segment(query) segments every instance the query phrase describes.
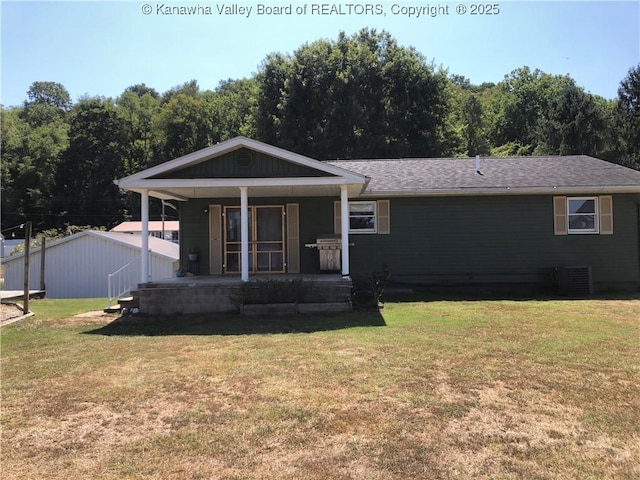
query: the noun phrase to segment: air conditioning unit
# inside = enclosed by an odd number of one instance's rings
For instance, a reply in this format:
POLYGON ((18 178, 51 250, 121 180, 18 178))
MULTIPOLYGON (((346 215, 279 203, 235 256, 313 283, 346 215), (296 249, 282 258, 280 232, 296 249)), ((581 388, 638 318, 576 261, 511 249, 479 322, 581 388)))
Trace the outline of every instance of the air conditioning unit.
POLYGON ((571 266, 567 267, 560 267, 558 270, 558 291, 560 295, 576 297, 587 296, 593 294, 593 284, 590 266, 571 266))

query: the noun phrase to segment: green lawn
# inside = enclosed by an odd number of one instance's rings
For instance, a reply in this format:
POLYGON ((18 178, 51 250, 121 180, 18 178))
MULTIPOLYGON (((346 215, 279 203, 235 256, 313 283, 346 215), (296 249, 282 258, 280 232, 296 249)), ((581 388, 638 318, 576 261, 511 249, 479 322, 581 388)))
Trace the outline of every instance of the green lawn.
POLYGON ((36 299, 30 301, 30 310, 36 313, 39 317, 46 318, 64 318, 92 311, 102 311, 107 305, 109 301, 105 298, 92 298, 70 299, 36 299))
MULTIPOLYGON (((232 316, 202 316, 165 319, 67 318, 77 310, 73 301, 32 301, 33 318, 2 328, 2 422, 1 475, 3 479, 396 479, 639 479, 640 475, 640 299, 619 300, 449 301, 390 303, 380 312, 362 312, 330 317, 243 318, 232 316)), ((81 309, 97 310, 89 300, 81 309)))

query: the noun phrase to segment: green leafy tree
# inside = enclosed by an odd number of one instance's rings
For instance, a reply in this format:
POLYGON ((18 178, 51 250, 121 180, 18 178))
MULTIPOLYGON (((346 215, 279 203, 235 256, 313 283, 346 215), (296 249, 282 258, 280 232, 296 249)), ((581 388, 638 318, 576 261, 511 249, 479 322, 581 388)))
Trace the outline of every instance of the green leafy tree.
POLYGON ((486 105, 487 119, 490 126, 488 133, 493 155, 527 155, 531 154, 550 155, 586 154, 608 158, 615 141, 615 131, 612 121, 612 104, 604 99, 588 93, 576 85, 575 81, 567 75, 553 76, 537 70, 531 71, 527 66, 512 72, 500 83, 486 105))
POLYGON ((25 138, 29 135, 30 128, 26 122, 21 119, 21 109, 17 108, 6 109, 2 108, 0 112, 0 147, 2 154, 2 160, 0 164, 0 169, 2 182, 1 197, 2 228, 6 229, 25 222, 29 208, 25 193, 25 183, 31 183, 22 176, 29 175, 31 168, 25 169, 21 159, 25 157, 25 138))
POLYGON ((556 78, 554 87, 545 111, 541 112, 535 131, 535 144, 534 153, 559 155, 584 154, 598 156, 607 149, 611 142, 610 135, 611 127, 607 104, 576 85, 574 80, 567 76, 556 78))
POLYGON ((29 100, 25 102, 23 108, 2 109, 2 187, 3 225, 22 223, 28 220, 33 221, 35 228, 42 228, 51 222, 53 215, 51 200, 56 188, 55 177, 62 153, 68 146, 68 127, 65 118, 69 104, 69 96, 63 86, 51 82, 35 82, 30 88, 28 94, 29 100))
POLYGON ((27 92, 28 99, 27 104, 45 104, 52 105, 64 112, 68 112, 72 105, 69 93, 63 85, 58 83, 48 81, 50 82, 35 82, 32 84, 27 92))
POLYGON ((28 99, 24 104, 24 109, 22 113, 23 118, 31 125, 35 127, 44 125, 62 120, 70 109, 72 104, 69 93, 63 85, 55 82, 34 82, 30 87, 27 93, 28 99))
POLYGON ((153 88, 148 86, 144 83, 140 84, 137 84, 130 86, 125 89, 124 93, 135 93, 138 97, 142 97, 148 94, 152 97, 159 99, 160 97, 159 93, 153 88))
POLYGON ((616 123, 619 131, 620 153, 618 161, 624 164, 640 170, 640 64, 630 69, 625 77, 621 82, 618 91, 618 97, 615 111, 616 115, 616 123))
POLYGON ((466 77, 458 75, 450 76, 451 84, 451 96, 454 130, 459 144, 453 153, 464 156, 487 155, 490 151, 490 146, 487 134, 487 116, 482 98, 482 91, 486 88, 474 87, 466 77))
POLYGON ((548 109, 553 91, 553 77, 537 69, 532 71, 526 66, 509 73, 498 86, 499 94, 493 99, 497 102, 490 106, 494 112, 493 121, 490 131, 490 139, 494 147, 499 147, 505 145, 519 145, 519 151, 533 152, 536 144, 536 129, 541 115, 548 109))
POLYGON ((127 88, 123 94, 116 100, 117 112, 123 124, 126 140, 123 146, 124 154, 122 161, 125 174, 129 175, 146 168, 154 164, 154 157, 159 147, 161 136, 158 131, 158 121, 160 113, 160 98, 156 91, 148 88, 143 84, 127 88))
POLYGON ((57 174, 57 203, 60 213, 59 226, 67 224, 109 226, 119 221, 124 215, 125 206, 122 194, 112 180, 123 176, 124 172, 122 161, 125 132, 113 101, 109 99, 96 97, 81 99, 74 107, 70 114, 70 140, 69 147, 64 153, 57 174))
POLYGON ((181 94, 186 95, 192 97, 198 97, 201 92, 197 80, 193 79, 180 85, 174 87, 169 90, 163 94, 161 98, 163 105, 167 103, 176 95, 181 94))
POLYGON ((255 78, 250 79, 232 80, 221 81, 211 97, 213 138, 224 140, 240 135, 251 137, 255 137, 255 119, 259 86, 255 78))
POLYGON ((213 120, 212 102, 203 95, 192 95, 185 93, 178 93, 171 96, 170 100, 163 106, 160 119, 160 125, 165 141, 163 156, 164 160, 169 160, 206 147, 216 142, 219 138, 213 138, 213 120))
POLYGON ((279 53, 275 53, 266 57, 261 66, 260 71, 256 77, 259 87, 257 98, 257 113, 255 121, 257 138, 270 144, 279 145, 284 148, 284 139, 280 139, 281 119, 284 106, 282 101, 285 94, 285 87, 291 66, 289 57, 279 53))
POLYGON ((384 108, 386 114, 387 146, 387 155, 400 156, 441 156, 451 154, 454 146, 450 140, 451 132, 448 121, 451 108, 447 77, 445 71, 437 71, 433 64, 429 64, 423 56, 412 48, 402 48, 389 38, 383 70, 383 81, 385 95, 384 108))
POLYGON ((438 72, 415 50, 400 47, 388 33, 365 29, 349 38, 342 32, 337 41, 323 40, 304 45, 291 57, 275 54, 267 58, 259 75, 261 90, 258 99, 256 130, 259 138, 291 150, 320 159, 383 156, 417 156, 442 155, 450 150, 447 120, 448 115, 447 78, 443 72, 438 72))

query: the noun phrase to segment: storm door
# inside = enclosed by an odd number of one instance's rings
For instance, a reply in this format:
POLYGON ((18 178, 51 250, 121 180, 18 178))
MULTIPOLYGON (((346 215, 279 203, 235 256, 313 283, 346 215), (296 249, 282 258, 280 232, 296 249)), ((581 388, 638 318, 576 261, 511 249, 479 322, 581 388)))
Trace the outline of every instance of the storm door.
MULTIPOLYGON (((249 272, 254 273, 267 273, 284 272, 284 206, 249 206, 249 272)), ((225 273, 241 273, 241 236, 240 207, 225 207, 225 273)))

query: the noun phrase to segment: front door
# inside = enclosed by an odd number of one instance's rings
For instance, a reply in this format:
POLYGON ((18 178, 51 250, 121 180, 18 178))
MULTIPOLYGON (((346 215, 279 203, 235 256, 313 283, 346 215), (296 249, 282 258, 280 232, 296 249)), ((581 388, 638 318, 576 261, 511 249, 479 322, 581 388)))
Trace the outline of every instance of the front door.
MULTIPOLYGON (((284 210, 284 206, 249 206, 249 271, 253 273, 284 273, 284 268, 284 210)), ((241 273, 241 236, 240 207, 225 207, 225 238, 224 249, 225 273, 241 273)))

